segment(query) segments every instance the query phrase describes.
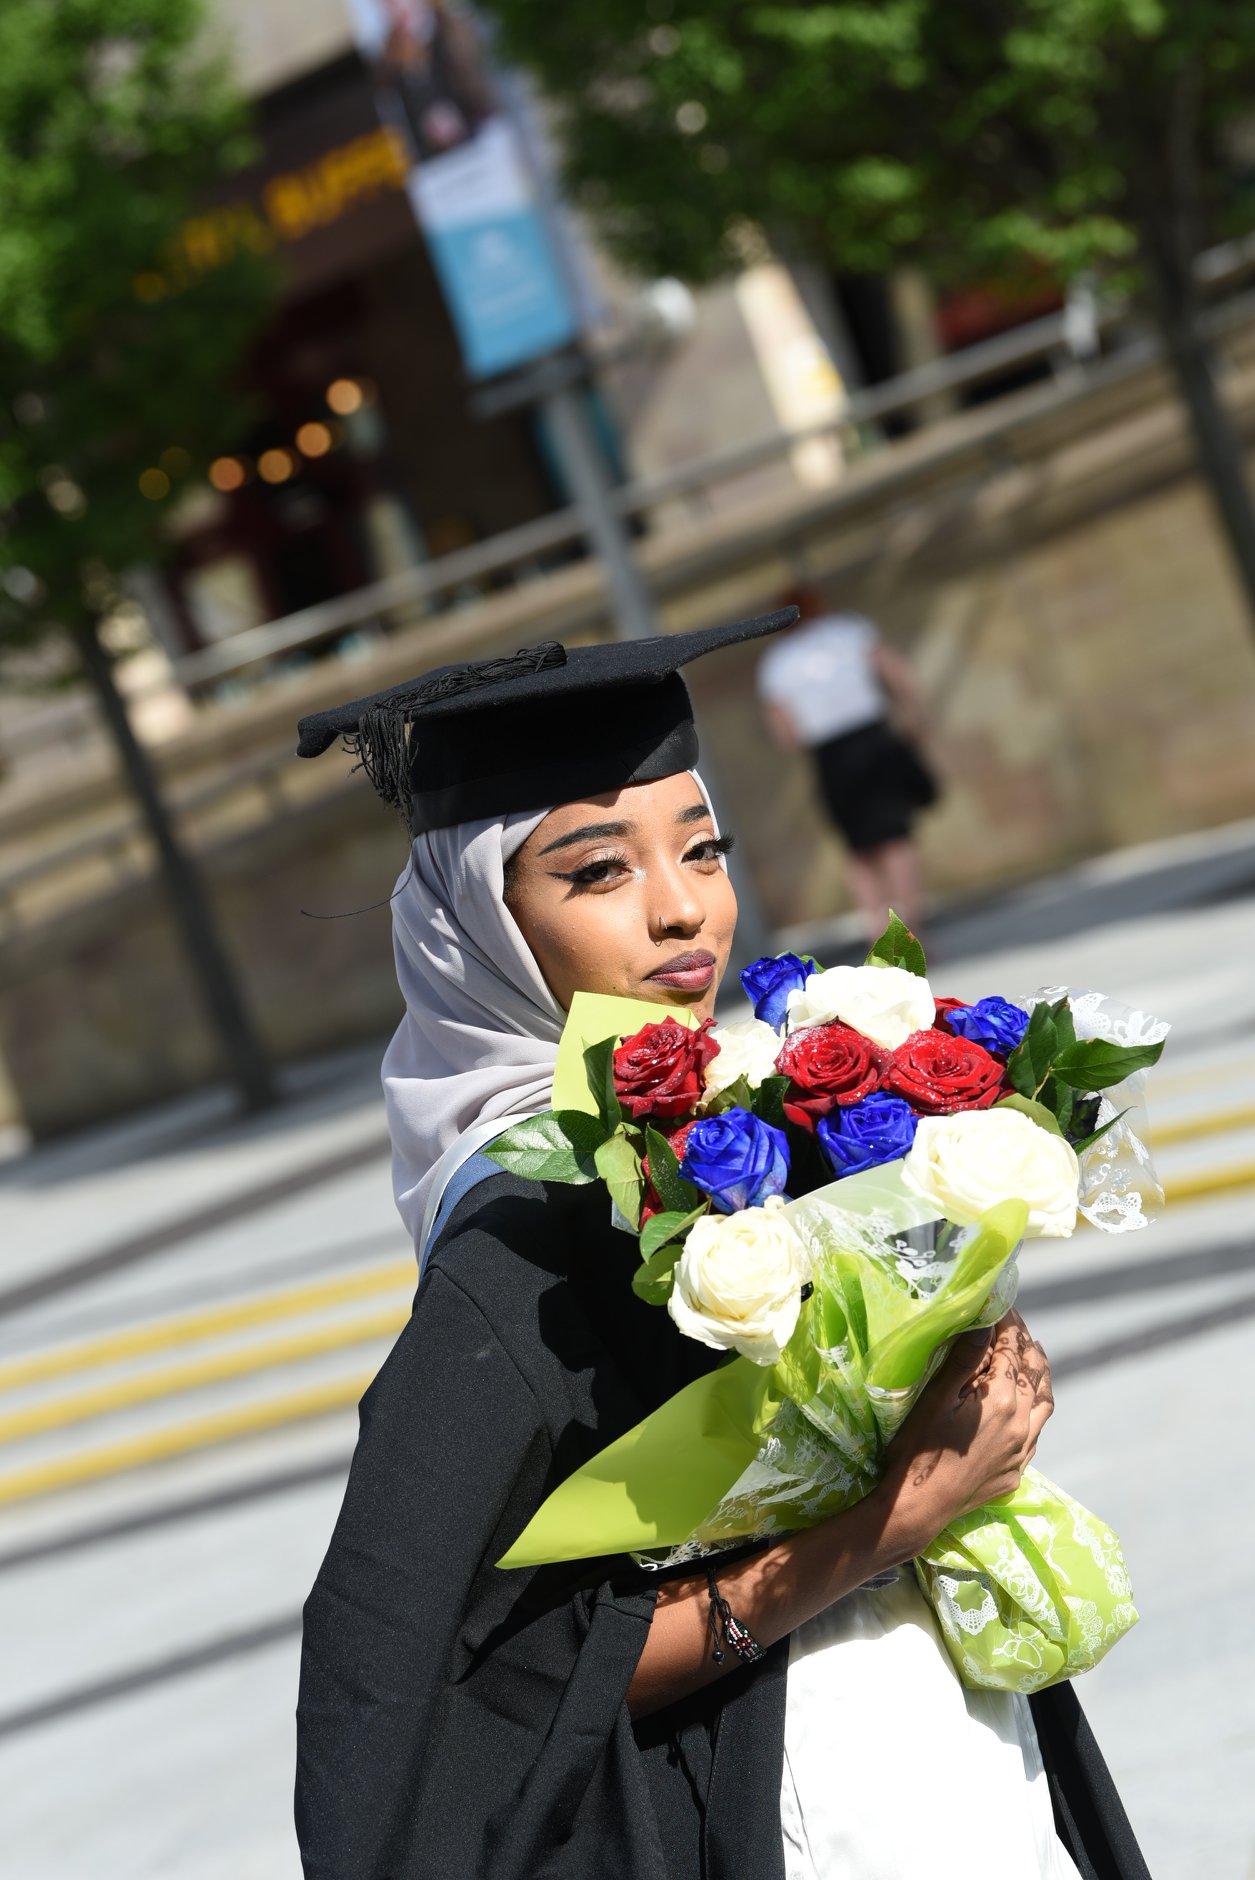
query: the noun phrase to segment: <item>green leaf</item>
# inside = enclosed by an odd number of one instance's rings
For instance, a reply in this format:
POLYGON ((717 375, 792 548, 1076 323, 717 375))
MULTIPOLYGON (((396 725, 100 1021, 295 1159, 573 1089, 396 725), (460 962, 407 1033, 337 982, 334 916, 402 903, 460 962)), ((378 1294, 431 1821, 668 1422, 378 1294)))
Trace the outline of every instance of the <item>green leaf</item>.
POLYGON ((669 1142, 656 1130, 651 1127, 646 1132, 646 1148, 650 1179, 665 1209, 684 1213, 693 1211, 704 1203, 705 1198, 698 1188, 680 1176, 678 1162, 669 1142))
POLYGON ((1020 1044, 1010 1057, 1007 1064, 1008 1077, 1014 1089, 1027 1098, 1036 1100, 1051 1071, 1052 1063, 1058 1044, 1058 1036, 1051 1007, 1040 1004, 1033 1009, 1028 1027, 1020 1044))
POLYGON ((606 1136, 601 1121, 577 1111, 545 1112, 509 1127, 483 1151, 507 1171, 528 1179, 579 1185, 596 1179, 596 1155, 606 1136))
POLYGON ((1087 1093, 1103 1090, 1121 1082, 1135 1072, 1153 1066, 1162 1054, 1162 1043, 1123 1047, 1096 1039, 1075 1044, 1056 1058, 1052 1068, 1056 1077, 1076 1090, 1087 1093))
POLYGON ((870 965, 886 965, 900 967, 920 977, 926 976, 926 960, 922 944, 900 918, 891 909, 888 926, 869 952, 866 963, 870 965))
POLYGON ((640 1247, 642 1258, 648 1260, 664 1245, 679 1238, 707 1209, 704 1205, 685 1214, 671 1209, 655 1215, 646 1224, 641 1232, 640 1247))
POLYGON ((1043 1088, 1040 1099, 1044 1106, 1050 1110, 1065 1135, 1071 1123, 1075 1105, 1075 1094, 1070 1086, 1059 1081, 1052 1074, 1043 1088))
POLYGON ((610 1136, 597 1147, 594 1158, 597 1172, 606 1184, 615 1203, 634 1228, 638 1228, 644 1185, 643 1171, 640 1157, 625 1133, 621 1130, 610 1136))
POLYGON ((1091 1148, 1109 1132, 1130 1111, 1126 1109, 1119 1112, 1100 1128, 1096 1130, 1074 1143, 1073 1148, 1079 1157, 1091 1148))
POLYGON ((753 1099, 751 1106, 753 1113, 763 1121, 781 1130, 786 1129, 786 1119, 784 1111, 784 1097, 789 1085, 789 1078, 773 1076, 764 1079, 753 1099))
POLYGON ((1054 1004, 1050 1009, 1056 1032, 1057 1045, 1060 1050, 1071 1048, 1076 1042, 1075 1024, 1069 1000, 1066 996, 1054 1004))
POLYGON ((1033 1122, 1048 1132, 1061 1137, 1064 1132, 1052 1111, 1041 1104, 1021 1094, 1015 1094, 999 1100, 993 1107, 1014 1110, 1029 1117, 1033 1122))
POLYGON ((750 1108, 753 1094, 747 1078, 742 1076, 706 1104, 705 1113, 709 1115, 720 1114, 734 1107, 750 1108))
POLYGON ((613 1069, 613 1061, 617 1040, 611 1037, 588 1046, 583 1053, 591 1093, 597 1105, 598 1113, 608 1132, 616 1129, 622 1118, 622 1110, 615 1091, 613 1069))
POLYGON ((654 1257, 641 1262, 634 1273, 631 1282, 633 1293, 647 1303, 657 1305, 665 1304, 673 1290, 675 1269, 683 1250, 680 1244, 671 1244, 654 1257))

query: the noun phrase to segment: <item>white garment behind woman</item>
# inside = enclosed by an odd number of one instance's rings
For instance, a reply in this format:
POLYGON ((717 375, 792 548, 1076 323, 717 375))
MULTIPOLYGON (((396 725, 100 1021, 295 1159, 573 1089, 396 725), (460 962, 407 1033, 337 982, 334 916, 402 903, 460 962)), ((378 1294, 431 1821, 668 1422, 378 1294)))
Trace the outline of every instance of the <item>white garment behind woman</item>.
POLYGON ((787 1880, 1079 1880, 1077 1869, 1056 1834, 1050 1795, 1028 1701, 1019 1695, 967 1689, 958 1680, 912 1571, 904 1567, 889 1586, 858 1589, 792 1635, 788 1672, 781 1812, 787 1880))
POLYGON ((802 743, 811 748, 886 717, 889 704, 871 658, 880 637, 871 621, 856 614, 832 614, 810 620, 781 635, 760 660, 756 679, 761 698, 784 709, 802 743))

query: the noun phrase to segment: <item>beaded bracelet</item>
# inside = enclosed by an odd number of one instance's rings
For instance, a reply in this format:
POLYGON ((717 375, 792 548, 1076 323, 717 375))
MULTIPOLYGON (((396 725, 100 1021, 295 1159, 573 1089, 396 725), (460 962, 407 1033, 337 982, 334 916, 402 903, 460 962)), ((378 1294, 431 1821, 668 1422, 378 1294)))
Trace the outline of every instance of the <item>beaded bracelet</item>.
POLYGON ((724 1646, 733 1651, 743 1664, 752 1664, 764 1656, 764 1649, 748 1628, 733 1615, 726 1599, 720 1594, 713 1566, 707 1565, 706 1570, 710 1599, 708 1626, 712 1647, 711 1656, 714 1663, 722 1663, 725 1655, 724 1646))

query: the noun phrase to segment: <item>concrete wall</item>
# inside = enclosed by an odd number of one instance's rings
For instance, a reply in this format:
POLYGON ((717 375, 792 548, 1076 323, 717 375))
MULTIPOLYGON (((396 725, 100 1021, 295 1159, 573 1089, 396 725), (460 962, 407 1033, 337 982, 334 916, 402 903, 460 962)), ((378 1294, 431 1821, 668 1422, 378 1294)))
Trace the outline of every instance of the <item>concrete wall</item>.
MULTIPOLYGON (((832 497, 644 542, 642 550, 673 630, 760 610, 796 575, 825 580, 835 600, 869 611, 914 656, 933 705, 933 752, 946 781, 945 801, 922 825, 929 878, 940 893, 988 889, 1108 848, 1250 815, 1255 808, 1255 639, 1173 403, 1127 393, 1102 427, 1075 423, 1029 464, 1012 459, 998 472, 921 482, 909 501, 869 459, 858 506, 832 497)), ((397 1014, 385 909, 325 922, 299 912, 339 913, 386 897, 406 857, 401 830, 339 754, 295 766, 290 801, 199 845, 212 894, 268 1040, 283 1059, 386 1034, 397 1014)), ((194 1086, 213 1073, 215 1057, 153 882, 140 880, 68 906, 0 939, 0 1048, 23 1120, 45 1135, 194 1086)), ((842 855, 818 811, 805 763, 780 758, 764 741, 753 697, 753 651, 740 649, 691 674, 699 713, 731 818, 776 926, 829 918, 845 905, 842 855)), ((297 713, 434 663, 587 630, 605 613, 596 569, 583 565, 386 644, 369 669, 313 668, 292 690, 208 722, 167 756, 172 774, 228 765, 268 741, 287 747, 297 713)), ((1255 413, 1255 375, 1247 369, 1230 380, 1241 410, 1255 413)))
MULTIPOLYGON (((7 941, 0 970, 0 1043, 19 1120, 38 1137, 117 1115, 214 1080, 221 1070, 215 1044, 173 934, 160 890, 151 879, 126 886, 7 941)), ((404 831, 386 812, 371 814, 359 788, 348 785, 317 804, 216 849, 203 863, 214 908, 267 1044, 280 1061, 386 1034, 400 1013, 392 961, 387 907, 332 920, 304 915, 348 913, 386 896, 407 860, 404 831)))

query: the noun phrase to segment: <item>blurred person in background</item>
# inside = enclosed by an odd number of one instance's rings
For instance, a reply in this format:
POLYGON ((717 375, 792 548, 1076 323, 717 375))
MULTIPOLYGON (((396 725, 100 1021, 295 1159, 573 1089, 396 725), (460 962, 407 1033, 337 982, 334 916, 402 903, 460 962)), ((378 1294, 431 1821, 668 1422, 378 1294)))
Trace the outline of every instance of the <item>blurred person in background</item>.
POLYGON ((848 848, 850 887, 872 938, 884 930, 890 908, 917 931, 921 913, 922 875, 912 827, 917 813, 937 801, 938 787, 918 748, 925 729, 925 703, 910 662, 883 640, 874 624, 861 615, 833 610, 818 589, 802 585, 780 603, 798 607, 800 620, 771 646, 758 666, 758 691, 771 737, 784 751, 809 751, 827 813, 848 848))

